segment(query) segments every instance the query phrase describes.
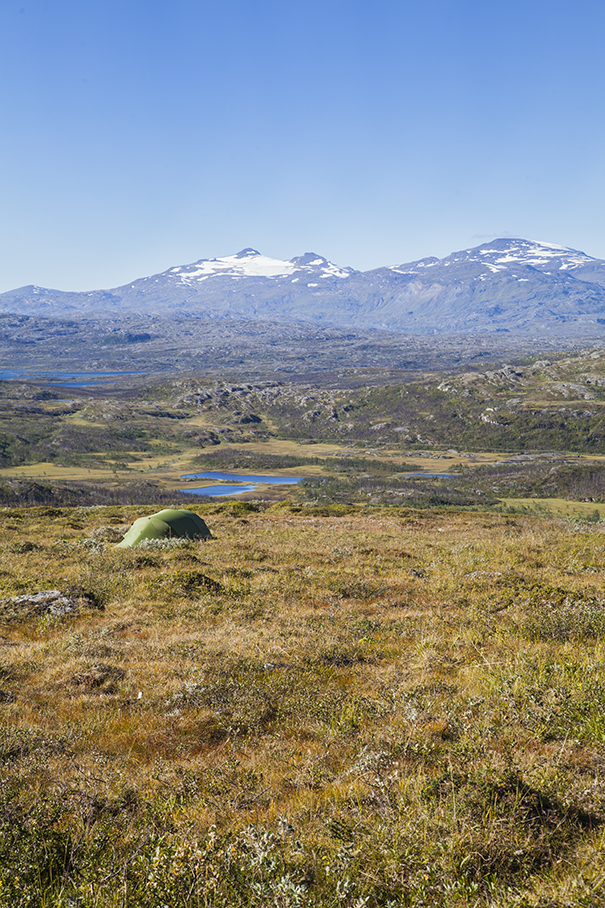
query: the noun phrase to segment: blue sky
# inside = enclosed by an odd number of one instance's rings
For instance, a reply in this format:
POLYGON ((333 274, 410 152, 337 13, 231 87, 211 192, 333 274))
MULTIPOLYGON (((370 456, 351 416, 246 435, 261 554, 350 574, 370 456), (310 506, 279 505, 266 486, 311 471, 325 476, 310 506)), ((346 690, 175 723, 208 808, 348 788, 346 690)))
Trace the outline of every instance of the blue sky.
POLYGON ((281 259, 315 250, 339 264, 364 269, 453 252, 504 234, 560 243, 605 259, 605 2, 593 0, 321 0, 0 0, 0 292, 27 284, 75 290, 111 287, 176 265, 235 252, 248 245, 281 259))

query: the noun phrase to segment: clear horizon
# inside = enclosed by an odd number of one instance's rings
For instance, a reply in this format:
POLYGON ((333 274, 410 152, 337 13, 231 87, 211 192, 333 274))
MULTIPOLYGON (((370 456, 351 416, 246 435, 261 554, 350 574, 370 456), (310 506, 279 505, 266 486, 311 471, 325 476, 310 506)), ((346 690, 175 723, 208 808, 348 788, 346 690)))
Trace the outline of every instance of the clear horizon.
POLYGON ((274 0, 225 0, 219 5, 184 0, 174 8, 155 0, 81 4, 73 0, 6 0, 0 11, 0 100, 2 188, 0 199, 0 293, 28 284, 73 291, 114 287, 181 264, 233 254, 248 245, 271 257, 287 260, 310 250, 358 271, 447 254, 501 237, 520 237, 574 248, 605 259, 604 177, 605 121, 601 114, 605 77, 601 51, 605 6, 596 0, 537 0, 496 5, 472 0, 430 0, 423 4, 384 0, 370 10, 361 0, 310 0, 284 5, 274 0))

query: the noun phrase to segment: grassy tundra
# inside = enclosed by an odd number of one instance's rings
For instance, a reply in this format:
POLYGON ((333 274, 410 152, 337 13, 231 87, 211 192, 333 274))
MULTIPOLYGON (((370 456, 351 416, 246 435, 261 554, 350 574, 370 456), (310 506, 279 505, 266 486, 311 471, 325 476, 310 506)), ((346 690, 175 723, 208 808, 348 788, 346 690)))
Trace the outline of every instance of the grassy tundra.
POLYGON ((120 550, 111 545, 143 510, 134 506, 3 509, 0 547, 0 799, 0 905, 5 906, 78 906, 96 908, 364 906, 490 906, 534 908, 605 905, 605 539, 600 525, 536 517, 405 509, 256 507, 242 503, 198 506, 215 539, 120 550), (55 588, 80 598, 79 612, 58 617, 12 603, 11 596, 55 588))

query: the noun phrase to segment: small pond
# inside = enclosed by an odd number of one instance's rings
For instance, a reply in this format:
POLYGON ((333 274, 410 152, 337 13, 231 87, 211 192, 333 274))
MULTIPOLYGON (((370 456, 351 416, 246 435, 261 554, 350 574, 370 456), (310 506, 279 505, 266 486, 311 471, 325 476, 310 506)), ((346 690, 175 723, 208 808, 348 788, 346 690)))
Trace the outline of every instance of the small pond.
POLYGON ((86 387, 91 385, 108 384, 111 379, 123 377, 157 374, 149 371, 113 372, 37 371, 15 370, 0 371, 0 380, 7 381, 16 380, 43 383, 61 387, 86 387))
POLYGON ((254 491, 258 487, 255 485, 231 485, 225 484, 223 485, 209 486, 201 488, 186 488, 178 490, 184 493, 202 496, 216 497, 223 496, 232 496, 254 491))
POLYGON ((223 472, 205 472, 201 473, 187 474, 181 476, 181 479, 206 479, 230 482, 265 483, 270 484, 295 484, 301 481, 302 477, 291 477, 226 473, 223 472))
MULTIPOLYGON (((196 473, 182 475, 180 479, 189 480, 218 480, 225 484, 201 487, 192 487, 180 489, 183 493, 212 497, 240 495, 249 492, 256 491, 259 484, 291 485, 300 482, 303 477, 292 477, 227 473, 224 472, 212 471, 208 472, 196 473), (232 485, 233 482, 246 483, 245 485, 232 485)), ((460 474, 438 473, 407 473, 401 474, 401 478, 447 478, 454 477, 460 474)))
POLYGON ((256 490, 258 485, 262 483, 271 484, 294 484, 300 482, 303 477, 292 477, 240 474, 217 472, 202 472, 204 473, 185 474, 180 478, 193 480, 204 479, 224 481, 224 485, 180 489, 180 491, 190 494, 201 495, 213 497, 237 495, 256 490), (234 482, 248 483, 245 485, 228 485, 234 482))

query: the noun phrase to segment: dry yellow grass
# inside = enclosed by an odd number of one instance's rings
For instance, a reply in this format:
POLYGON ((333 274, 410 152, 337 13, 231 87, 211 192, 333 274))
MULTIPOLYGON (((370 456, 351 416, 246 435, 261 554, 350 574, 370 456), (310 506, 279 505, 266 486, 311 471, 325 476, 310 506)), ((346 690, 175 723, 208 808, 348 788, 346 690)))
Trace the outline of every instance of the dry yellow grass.
POLYGON ((575 501, 559 498, 506 498, 501 501, 500 509, 510 513, 524 513, 581 520, 599 520, 605 518, 605 504, 599 502, 575 501))
POLYGON ((343 517, 278 510, 253 511, 240 504, 200 507, 215 538, 208 542, 116 551, 107 540, 142 512, 142 508, 38 509, 2 512, 0 597, 53 588, 86 591, 99 605, 64 618, 24 615, 4 604, 0 642, 4 846, 0 846, 0 905, 125 905, 427 905, 554 906, 603 904, 605 793, 603 754, 605 735, 605 536, 597 529, 530 517, 361 510, 343 517))

